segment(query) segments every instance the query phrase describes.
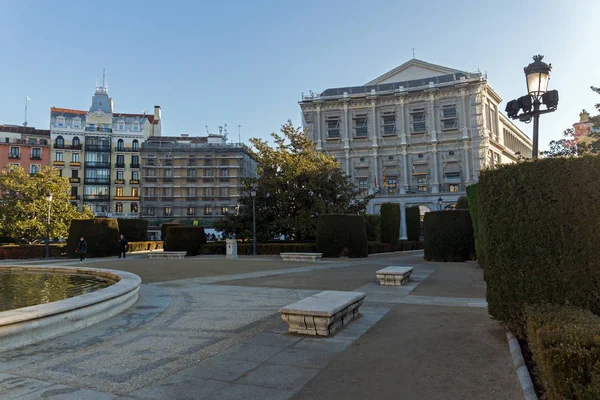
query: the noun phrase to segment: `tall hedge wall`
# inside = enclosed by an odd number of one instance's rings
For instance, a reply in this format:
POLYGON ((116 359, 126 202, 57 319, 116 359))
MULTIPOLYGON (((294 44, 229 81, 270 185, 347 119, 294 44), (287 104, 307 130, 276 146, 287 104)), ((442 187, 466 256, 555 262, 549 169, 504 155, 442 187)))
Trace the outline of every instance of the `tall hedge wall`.
POLYGON ((420 210, 419 206, 406 207, 406 216, 407 236, 408 241, 419 241, 421 237, 421 231, 420 210))
POLYGON ((375 242, 380 241, 380 215, 366 215, 364 216, 366 227, 367 233, 367 237, 368 241, 372 241, 375 242))
POLYGON ((478 182, 467 187, 468 208, 470 212, 471 216, 475 239, 476 257, 480 265, 480 266, 484 267, 484 256, 483 249, 481 243, 479 223, 478 198, 477 199, 478 186, 478 182))
POLYGON ((143 219, 139 218, 135 219, 127 219, 123 218, 117 220, 118 222, 120 233, 130 242, 138 242, 147 241, 148 220, 143 219))
POLYGON ((181 226, 181 224, 177 223, 163 223, 161 226, 161 240, 164 241, 166 240, 167 232, 167 231, 170 227, 177 226, 181 226))
POLYGON ((193 256, 201 253, 201 246, 206 245, 206 235, 203 227, 195 226, 169 226, 166 233, 167 237, 164 248, 165 251, 187 251, 186 256, 193 256))
POLYGON ((467 196, 460 196, 457 201, 456 205, 456 209, 461 210, 468 210, 469 208, 468 204, 468 200, 467 196))
POLYGON ((449 210, 430 212, 425 214, 424 225, 425 234, 424 253, 424 260, 445 262, 458 261, 465 261, 474 259, 474 255, 475 251, 474 244, 473 230, 469 211, 465 210, 449 210))
POLYGON ((381 205, 380 216, 380 234, 381 242, 395 244, 399 241, 401 217, 400 210, 400 205, 396 203, 386 203, 381 205))
POLYGON ((528 303, 568 304, 588 308, 596 314, 600 313, 600 249, 597 241, 600 230, 600 156, 585 156, 574 158, 552 158, 503 166, 482 172, 479 179, 478 200, 480 238, 485 256, 485 278, 487 285, 488 310, 492 316, 517 328, 523 326, 523 306, 528 303))
POLYGON ((118 245, 119 233, 119 227, 116 219, 104 218, 94 218, 92 219, 75 219, 71 221, 67 243, 67 255, 70 257, 75 257, 80 238, 82 236, 86 239, 87 245, 87 257, 99 257, 114 256, 118 255, 119 249, 118 245))
POLYGON ((358 215, 323 215, 319 217, 317 225, 317 233, 316 244, 318 252, 322 252, 324 257, 338 257, 342 256, 353 257, 367 257, 368 253, 368 246, 366 230, 364 218, 358 215))

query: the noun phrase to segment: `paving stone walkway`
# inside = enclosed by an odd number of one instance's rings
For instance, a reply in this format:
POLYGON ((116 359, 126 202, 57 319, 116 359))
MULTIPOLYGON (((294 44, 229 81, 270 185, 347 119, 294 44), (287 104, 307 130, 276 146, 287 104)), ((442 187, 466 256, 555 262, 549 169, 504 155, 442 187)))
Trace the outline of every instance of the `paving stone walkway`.
POLYGON ((201 399, 362 399, 367 398, 514 399, 521 398, 506 342, 498 334, 499 328, 487 315, 481 272, 476 264, 440 264, 423 262, 421 251, 359 260, 329 260, 314 264, 289 264, 273 258, 243 258, 237 261, 203 257, 150 264, 143 256, 130 257, 125 261, 105 259, 88 261, 87 265, 131 271, 139 274, 144 281, 137 304, 120 315, 86 329, 51 340, 0 354, 0 399, 201 399), (277 311, 281 307, 325 289, 362 291, 368 293, 360 317, 331 338, 308 338, 289 334, 277 311), (375 271, 389 265, 406 265, 415 267, 411 283, 401 287, 380 286, 375 283, 375 271), (456 276, 453 288, 446 285, 444 276, 456 276), (461 377, 454 384, 458 389, 447 391, 454 377, 461 377), (485 355, 486 365, 480 365, 480 355, 485 355), (427 375, 428 385, 414 384, 424 380, 427 375), (481 379, 482 370, 491 380, 481 379), (449 345, 454 351, 439 351, 449 345), (440 353, 449 358, 440 363, 440 353), (447 375, 450 368, 456 375, 447 375))

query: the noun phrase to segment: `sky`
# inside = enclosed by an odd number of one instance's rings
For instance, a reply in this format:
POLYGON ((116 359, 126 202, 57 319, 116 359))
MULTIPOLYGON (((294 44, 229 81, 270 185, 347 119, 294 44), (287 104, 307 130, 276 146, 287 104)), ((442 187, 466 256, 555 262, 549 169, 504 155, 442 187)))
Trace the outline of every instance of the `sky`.
MULTIPOLYGON (((267 137, 289 119, 300 126, 300 94, 335 87, 361 85, 411 59, 413 47, 417 59, 461 70, 487 72, 488 81, 505 102, 527 94, 523 69, 535 54, 542 54, 553 67, 549 88, 560 91, 559 110, 540 118, 540 148, 545 149, 550 140, 562 138, 562 131, 578 121, 581 109, 593 110, 600 97, 588 88, 600 85, 600 52, 595 48, 600 27, 596 20, 600 12, 599 0, 494 1, 314 0, 190 1, 120 0, 86 1, 0 0, 0 14, 3 20, 0 44, 3 55, 0 70, 0 124, 23 124, 25 99, 29 95, 28 125, 48 130, 50 106, 88 110, 97 80, 102 80, 102 69, 106 69, 109 92, 118 113, 151 113, 155 104, 162 107, 163 135, 205 135, 207 126, 211 133, 218 132, 218 126, 227 124, 230 139, 237 142, 240 127, 242 142, 251 137, 267 137)), ((531 138, 532 124, 515 123, 531 138)))

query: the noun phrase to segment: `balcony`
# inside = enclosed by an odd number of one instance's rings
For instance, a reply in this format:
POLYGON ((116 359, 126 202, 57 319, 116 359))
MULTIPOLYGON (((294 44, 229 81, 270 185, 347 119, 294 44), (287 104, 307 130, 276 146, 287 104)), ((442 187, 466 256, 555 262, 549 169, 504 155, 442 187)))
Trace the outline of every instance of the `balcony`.
POLYGON ((126 182, 122 179, 115 179, 114 182, 116 184, 123 184, 126 182))
POLYGON ((197 178, 195 177, 187 177, 187 182, 196 182, 197 180, 197 178))
POLYGON ((40 154, 32 154, 30 157, 31 160, 42 160, 42 155, 40 154))
POLYGON ((187 198, 186 196, 186 201, 198 201, 198 197, 196 196, 188 196, 187 198))
POLYGON ((138 163, 130 163, 130 168, 140 168, 140 164, 138 163))
POLYGON ((138 152, 140 151, 139 148, 126 147, 122 146, 116 146, 115 149, 115 151, 120 152, 138 152))
POLYGON ((154 202, 158 201, 158 198, 155 196, 144 196, 143 201, 150 202, 154 202))
POLYGON ((139 179, 132 179, 128 182, 131 184, 140 184, 140 183, 139 179))
POLYGON ((70 195, 69 198, 69 200, 80 200, 80 196, 78 195, 70 195))
POLYGON ((114 200, 129 201, 139 201, 141 197, 137 196, 114 196, 113 198, 114 200))
POLYGON ((80 183, 80 178, 78 177, 70 177, 69 180, 70 183, 80 183))
POLYGON ((87 144, 85 145, 85 149, 86 151, 105 152, 111 152, 111 147, 109 146, 98 145, 87 144))
POLYGON ((115 168, 125 168, 125 164, 124 162, 122 163, 117 162, 116 164, 115 162, 115 168))
POLYGON ((81 162, 75 161, 71 161, 69 164, 69 166, 74 167, 79 167, 81 166, 81 162))
POLYGON ((8 158, 11 159, 20 159, 20 154, 12 153, 10 153, 8 158))
POLYGON ((87 132, 103 132, 112 133, 112 128, 98 127, 86 127, 85 130, 87 132))
POLYGON ((95 202, 106 202, 110 200, 110 196, 108 195, 84 195, 84 201, 95 202))
POLYGON ((101 168, 110 169, 110 162, 87 161, 86 161, 84 164, 86 168, 101 168))
POLYGON ((65 164, 65 162, 63 161, 53 161, 52 165, 55 166, 64 166, 65 164))
POLYGON ((77 150, 81 150, 82 148, 82 144, 71 144, 73 145, 61 144, 55 143, 53 147, 55 148, 53 149, 58 149, 77 150))
POLYGON ((164 182, 173 182, 173 178, 171 177, 163 177, 162 180, 164 182))
POLYGON ((157 177, 145 177, 143 178, 145 182, 157 182, 157 177))
POLYGON ((87 176, 84 180, 84 183, 87 185, 106 185, 106 186, 110 185, 110 179, 108 178, 87 178, 87 176))

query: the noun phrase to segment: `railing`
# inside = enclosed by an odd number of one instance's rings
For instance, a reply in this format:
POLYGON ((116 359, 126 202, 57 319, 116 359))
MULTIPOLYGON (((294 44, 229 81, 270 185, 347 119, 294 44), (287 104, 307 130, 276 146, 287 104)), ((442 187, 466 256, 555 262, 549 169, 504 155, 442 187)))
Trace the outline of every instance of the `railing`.
POLYGON ((77 150, 81 150, 82 146, 82 144, 76 144, 72 145, 60 144, 55 143, 54 145, 54 149, 66 149, 77 150))
POLYGON ((81 162, 77 161, 72 161, 68 164, 71 166, 77 167, 81 166, 81 162))
POLYGON ((115 179, 114 182, 116 184, 124 184, 125 181, 122 179, 115 179))
POLYGON ((140 151, 139 148, 128 147, 120 146, 116 146, 115 149, 115 151, 122 152, 138 152, 140 151))
POLYGON ((145 177, 143 178, 145 182, 157 182, 157 177, 145 177))
POLYGON ((130 168, 140 168, 140 164, 138 163, 130 163, 130 168))
POLYGON ((42 160, 42 155, 40 154, 41 155, 35 154, 37 155, 31 155, 30 158, 32 160, 42 160))
POLYGON ((117 163, 119 162, 115 163, 115 168, 125 168, 125 163, 117 163))
POLYGON ((173 178, 171 177, 163 177, 162 180, 164 182, 173 182, 173 178))
POLYGON ((142 201, 150 202, 154 202, 158 201, 158 197, 154 196, 142 196, 142 201))
POLYGON ((110 146, 96 145, 89 144, 85 144, 85 150, 88 151, 106 152, 110 152, 111 151, 111 147, 110 146))
POLYGON ((138 184, 140 183, 139 179, 131 179, 130 182, 130 184, 138 184))
POLYGON ((16 154, 12 153, 14 154, 9 154, 9 157, 7 158, 12 159, 20 159, 20 154, 16 154))
POLYGON ((97 185, 110 185, 110 179, 108 178, 90 178, 86 177, 84 180, 85 185, 86 184, 97 185))
POLYGON ((198 201, 198 197, 196 196, 188 196, 187 198, 186 196, 186 201, 198 201))
POLYGON ((80 178, 78 177, 70 177, 69 180, 70 183, 80 183, 80 178))
POLYGON ((104 162, 90 161, 86 161, 84 164, 85 167, 92 168, 104 168, 109 169, 110 167, 110 162, 104 162))
POLYGON ((196 182, 197 180, 197 178, 195 177, 187 177, 187 182, 196 182))
POLYGON ((69 198, 71 200, 80 200, 80 196, 78 195, 70 195, 69 198))
POLYGON ((85 131, 90 132, 105 132, 112 133, 112 128, 98 127, 90 128, 92 127, 87 127, 86 126, 85 131))
POLYGON ((84 201, 108 201, 110 200, 110 196, 108 195, 84 195, 84 201))

